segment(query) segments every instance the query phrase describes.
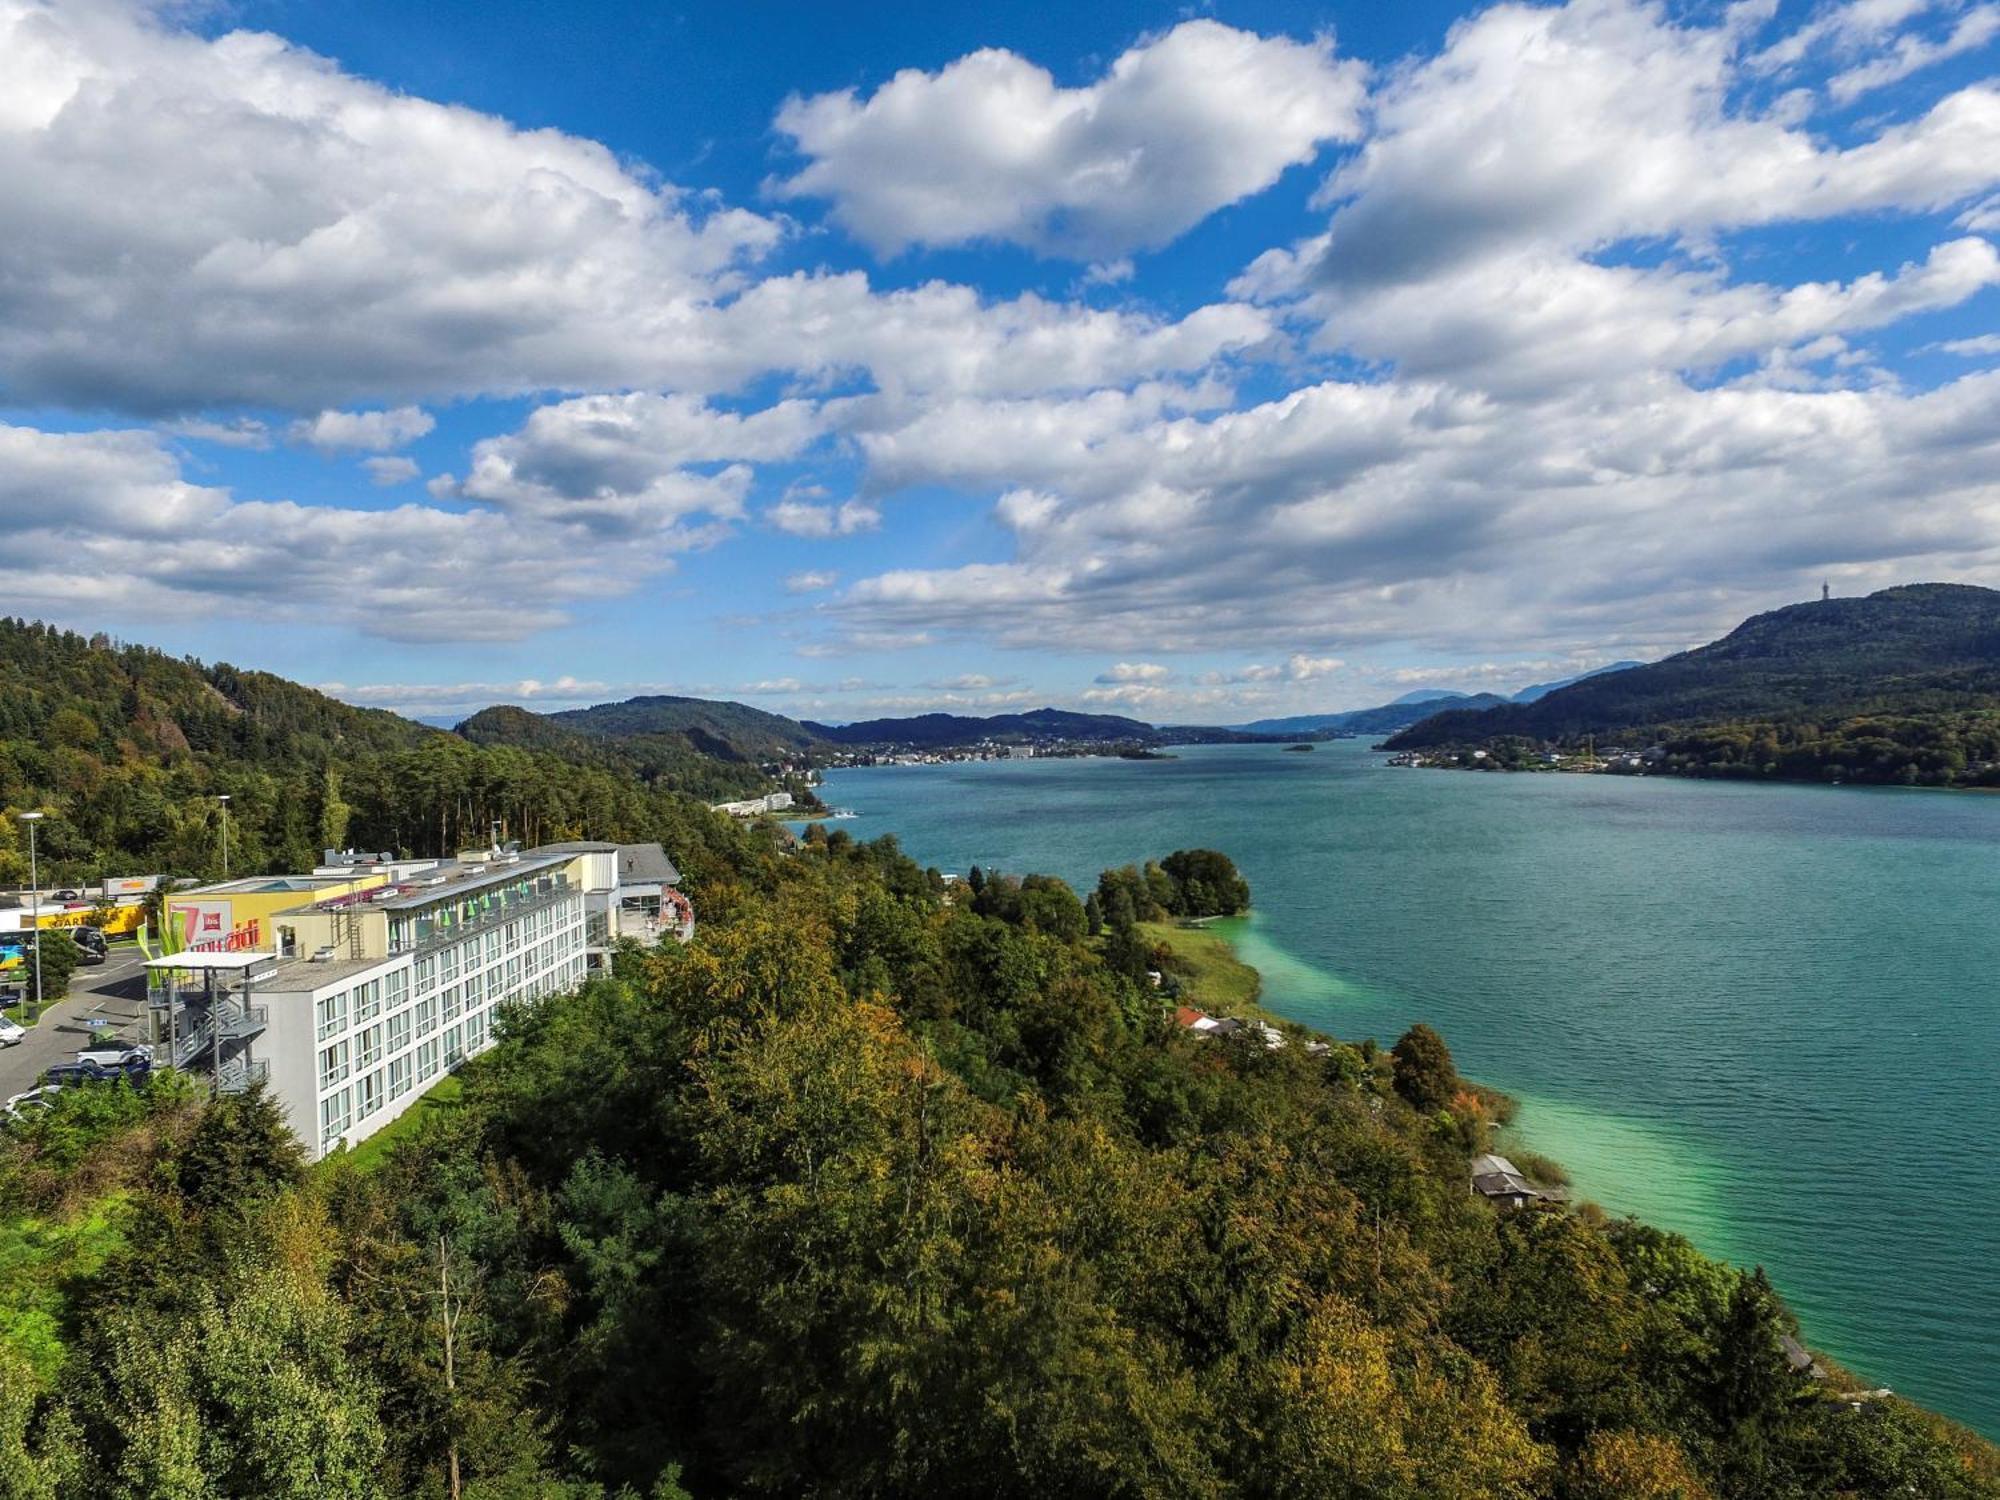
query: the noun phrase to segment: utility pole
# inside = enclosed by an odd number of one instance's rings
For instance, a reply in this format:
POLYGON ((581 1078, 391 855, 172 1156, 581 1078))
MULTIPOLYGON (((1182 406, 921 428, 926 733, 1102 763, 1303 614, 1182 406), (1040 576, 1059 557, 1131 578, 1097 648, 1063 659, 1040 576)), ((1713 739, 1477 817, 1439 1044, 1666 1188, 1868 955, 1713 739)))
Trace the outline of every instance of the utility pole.
POLYGON ((41 923, 36 834, 36 825, 46 815, 39 810, 20 814, 20 819, 28 825, 30 843, 32 916, 34 943, 34 996, 36 1015, 40 1014, 43 997, 42 964, 42 947, 43 931, 41 923))
POLYGON ((228 820, 228 805, 231 799, 229 794, 220 794, 216 797, 221 809, 222 876, 225 883, 229 877, 228 820))

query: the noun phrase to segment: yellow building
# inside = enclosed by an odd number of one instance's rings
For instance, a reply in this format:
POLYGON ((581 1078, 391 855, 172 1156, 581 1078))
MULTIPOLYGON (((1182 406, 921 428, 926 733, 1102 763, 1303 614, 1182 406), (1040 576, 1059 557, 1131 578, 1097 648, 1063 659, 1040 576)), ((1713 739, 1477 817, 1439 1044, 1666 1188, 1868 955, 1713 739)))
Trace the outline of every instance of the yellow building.
POLYGON ((166 902, 173 947, 183 950, 206 951, 276 948, 274 918, 281 912, 383 886, 389 878, 387 871, 372 870, 338 875, 298 875, 245 877, 170 896, 166 902))

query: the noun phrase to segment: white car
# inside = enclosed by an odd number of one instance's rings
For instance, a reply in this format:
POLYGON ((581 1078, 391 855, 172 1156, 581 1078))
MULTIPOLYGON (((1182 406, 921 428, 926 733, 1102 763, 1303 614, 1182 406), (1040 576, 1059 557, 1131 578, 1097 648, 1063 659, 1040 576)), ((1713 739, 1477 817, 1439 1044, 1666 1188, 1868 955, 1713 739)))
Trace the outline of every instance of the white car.
POLYGON ((26 1028, 10 1018, 0 1017, 0 1047, 9 1047, 19 1044, 27 1034, 26 1028))
POLYGON ((107 1039, 92 1044, 78 1051, 75 1056, 75 1061, 107 1068, 130 1068, 141 1062, 149 1066, 153 1060, 152 1048, 145 1044, 127 1042, 114 1039, 107 1039))
POLYGON ((30 1113, 52 1107, 52 1096, 62 1091, 63 1084, 47 1084, 40 1087, 11 1096, 0 1110, 6 1117, 16 1120, 22 1120, 30 1113))

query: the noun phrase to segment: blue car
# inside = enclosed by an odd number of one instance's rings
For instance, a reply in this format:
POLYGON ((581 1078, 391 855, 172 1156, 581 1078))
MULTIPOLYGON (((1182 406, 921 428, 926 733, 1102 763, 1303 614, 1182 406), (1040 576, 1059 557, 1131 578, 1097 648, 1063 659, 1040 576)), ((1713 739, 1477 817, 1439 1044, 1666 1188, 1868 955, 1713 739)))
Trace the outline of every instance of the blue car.
POLYGON ((136 1059, 129 1063, 113 1065, 81 1060, 55 1065, 46 1070, 43 1076, 46 1083, 57 1084, 78 1084, 126 1079, 136 1084, 143 1081, 151 1072, 150 1060, 136 1059))

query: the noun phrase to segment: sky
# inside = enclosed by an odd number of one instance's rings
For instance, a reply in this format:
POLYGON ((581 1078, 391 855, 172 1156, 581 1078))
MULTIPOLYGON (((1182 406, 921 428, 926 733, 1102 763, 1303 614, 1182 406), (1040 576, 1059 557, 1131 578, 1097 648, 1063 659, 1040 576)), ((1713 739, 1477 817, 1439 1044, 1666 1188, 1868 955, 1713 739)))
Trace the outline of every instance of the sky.
POLYGON ((232 5, 0 0, 0 611, 306 680, 350 701, 446 720, 498 701, 549 710, 657 691, 732 698, 815 720, 1063 705, 1168 722, 1227 722, 1377 704, 1415 689, 1497 690, 1701 643, 1765 608, 1919 580, 2000 584, 2000 4, 1995 0, 1447 5, 644 4, 243 0, 232 5))

